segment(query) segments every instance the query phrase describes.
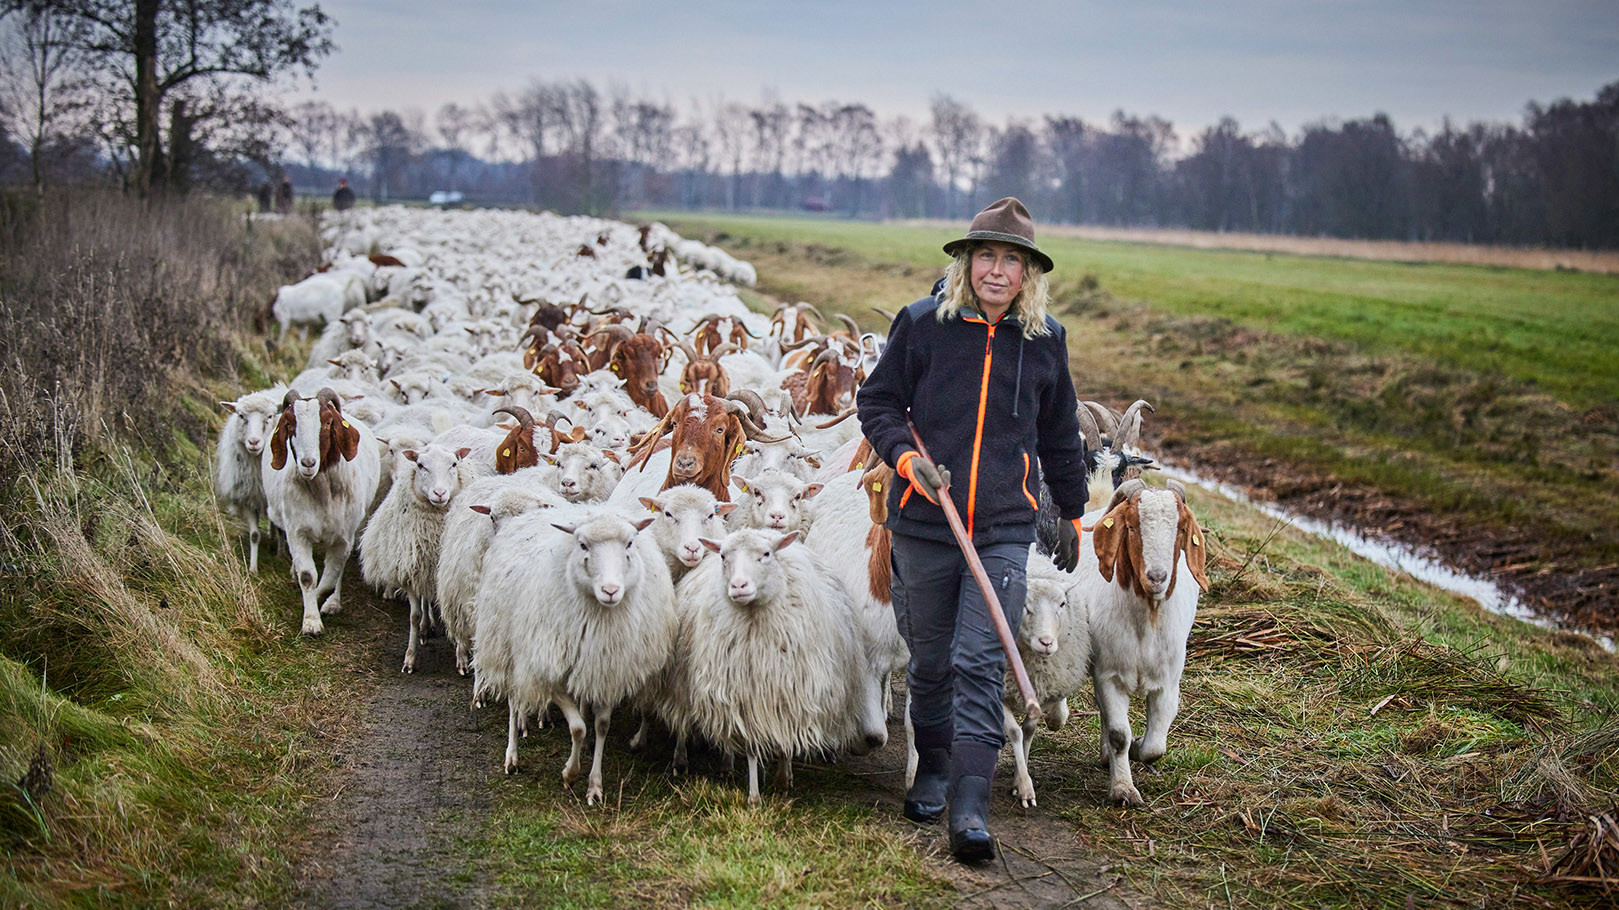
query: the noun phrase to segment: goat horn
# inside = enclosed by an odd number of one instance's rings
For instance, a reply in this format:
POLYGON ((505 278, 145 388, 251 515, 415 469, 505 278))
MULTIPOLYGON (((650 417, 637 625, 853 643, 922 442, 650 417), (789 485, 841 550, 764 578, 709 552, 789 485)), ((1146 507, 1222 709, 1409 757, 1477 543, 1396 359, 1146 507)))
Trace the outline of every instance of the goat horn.
POLYGON ((802 309, 806 309, 815 315, 820 320, 824 323, 826 321, 826 317, 813 305, 806 302, 800 302, 797 306, 802 309))
POLYGON ((520 406, 512 405, 507 405, 496 409, 492 413, 496 414, 503 413, 509 414, 517 419, 522 430, 532 430, 535 423, 533 416, 528 410, 520 406))
POLYGON ((775 437, 764 436, 764 430, 755 424, 748 412, 746 403, 730 399, 721 399, 722 404, 728 412, 736 416, 743 428, 747 439, 767 443, 777 443, 787 441, 791 436, 775 437))
POLYGON ((1110 512, 1121 503, 1133 497, 1147 488, 1145 482, 1139 478, 1133 478, 1121 484, 1115 491, 1106 512, 1110 512))
POLYGON ((838 415, 829 421, 815 425, 815 429, 824 429, 829 428, 841 422, 856 413, 857 409, 853 407, 849 407, 838 413, 838 415))
POLYGON ((743 320, 739 318, 735 318, 735 323, 740 326, 745 334, 750 337, 756 339, 761 339, 767 336, 752 333, 743 320))
POLYGON ((824 363, 830 361, 834 363, 841 363, 839 352, 831 346, 819 353, 812 363, 810 370, 812 372, 824 363))
POLYGON ((740 349, 732 342, 727 342, 710 351, 708 359, 717 363, 719 359, 727 354, 736 352, 740 349))
POLYGON ((1086 400, 1081 404, 1091 412, 1102 436, 1111 437, 1115 435, 1117 424, 1113 414, 1106 407, 1095 401, 1086 400))
POLYGON ((897 318, 897 314, 879 307, 872 306, 871 309, 887 319, 891 322, 897 318))
POLYGON ((1185 489, 1183 484, 1176 480, 1168 480, 1166 484, 1167 488, 1176 495, 1179 500, 1184 503, 1185 499, 1185 489))
POLYGON ((687 334, 694 334, 701 330, 710 322, 718 323, 722 317, 712 312, 705 315, 698 320, 687 334))
POLYGON ((547 330, 545 326, 537 324, 531 324, 520 339, 520 342, 531 337, 538 339, 543 338, 547 330))
POLYGON ((836 318, 847 326, 850 334, 850 338, 857 338, 861 332, 858 323, 846 313, 837 313, 836 318))
POLYGON ((688 363, 697 363, 700 359, 692 345, 683 340, 677 340, 678 347, 685 353, 688 363))
POLYGON ((823 335, 815 335, 798 342, 788 343, 781 344, 782 350, 795 350, 813 344, 827 342, 827 336, 823 335))
POLYGON ((296 390, 289 388, 283 399, 282 408, 284 410, 292 407, 295 402, 301 399, 296 390))
POLYGON ((323 387, 316 396, 322 407, 329 406, 341 412, 342 405, 342 401, 336 392, 329 387, 323 387))
POLYGON ((585 336, 587 340, 598 335, 610 335, 614 340, 614 344, 621 343, 630 339, 636 334, 624 325, 614 323, 602 327, 585 336))
POLYGON ((741 389, 732 392, 726 399, 741 402, 746 406, 750 416, 755 422, 762 421, 766 408, 761 396, 756 392, 750 389, 741 389))
POLYGON ((1076 408, 1076 416, 1079 422, 1081 435, 1087 448, 1092 451, 1101 449, 1101 433, 1094 417, 1088 408, 1081 405, 1076 408))
POLYGON ((1126 447, 1136 448, 1142 426, 1141 410, 1144 406, 1150 413, 1154 411, 1152 405, 1143 399, 1139 399, 1129 406, 1121 418, 1115 434, 1115 447, 1121 450, 1126 447))

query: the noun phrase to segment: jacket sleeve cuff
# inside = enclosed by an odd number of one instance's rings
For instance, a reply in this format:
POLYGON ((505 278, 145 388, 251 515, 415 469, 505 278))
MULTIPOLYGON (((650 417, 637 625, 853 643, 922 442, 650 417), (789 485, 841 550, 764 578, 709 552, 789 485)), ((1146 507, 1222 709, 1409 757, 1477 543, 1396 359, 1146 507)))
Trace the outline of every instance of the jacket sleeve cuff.
POLYGON ((910 468, 910 461, 919 454, 917 450, 913 449, 909 449, 899 456, 895 462, 895 470, 898 475, 908 480, 913 479, 910 468))

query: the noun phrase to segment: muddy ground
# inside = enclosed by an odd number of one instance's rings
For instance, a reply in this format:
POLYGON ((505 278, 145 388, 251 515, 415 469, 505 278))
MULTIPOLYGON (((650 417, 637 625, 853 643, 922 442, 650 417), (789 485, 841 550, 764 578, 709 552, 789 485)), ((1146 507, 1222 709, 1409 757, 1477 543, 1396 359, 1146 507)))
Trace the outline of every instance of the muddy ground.
MULTIPOLYGON (((329 760, 332 795, 315 806, 311 833, 302 847, 294 904, 311 908, 419 908, 482 907, 502 903, 495 867, 466 849, 467 840, 484 836, 506 777, 500 770, 505 742, 505 712, 497 710, 472 711, 468 704, 469 682, 455 673, 452 648, 442 636, 423 642, 415 675, 398 672, 405 644, 403 606, 368 597, 332 619, 329 634, 347 636, 355 652, 356 690, 368 692, 358 723, 340 738, 329 760)), ((849 801, 871 806, 914 840, 958 890, 952 904, 967 908, 1076 907, 1120 910, 1152 906, 1146 898, 1128 891, 1121 875, 1090 854, 1080 834, 1044 806, 1023 812, 1000 783, 1012 779, 1009 759, 999 775, 991 825, 1003 846, 1001 859, 985 866, 965 868, 949 860, 943 825, 919 829, 902 819, 904 731, 898 722, 890 725, 890 743, 873 754, 824 769, 846 783, 849 801)), ((633 726, 619 725, 610 748, 623 751, 633 726)), ((1033 760, 1036 775, 1041 757, 1037 744, 1033 760)))
POLYGON ((1202 446, 1188 443, 1172 415, 1155 415, 1146 433, 1145 445, 1180 463, 1195 464, 1200 474, 1246 489, 1255 499, 1272 501, 1291 511, 1352 527, 1369 536, 1384 536, 1420 551, 1430 550, 1460 573, 1488 579, 1539 614, 1567 628, 1619 636, 1619 562, 1589 566, 1587 553, 1557 550, 1528 529, 1473 525, 1390 496, 1374 487, 1347 482, 1309 466, 1255 454, 1227 441, 1202 446))

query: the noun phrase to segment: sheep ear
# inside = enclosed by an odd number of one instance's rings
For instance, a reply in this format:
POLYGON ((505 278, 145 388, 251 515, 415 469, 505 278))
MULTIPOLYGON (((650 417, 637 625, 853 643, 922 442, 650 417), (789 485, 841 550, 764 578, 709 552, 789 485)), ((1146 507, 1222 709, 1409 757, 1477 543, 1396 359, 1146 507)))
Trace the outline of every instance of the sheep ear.
POLYGON ((400 454, 407 459, 413 462, 416 462, 419 454, 413 450, 408 449, 402 451, 400 454))
POLYGON ((470 447, 464 447, 457 450, 456 454, 458 459, 463 459, 467 457, 473 449, 470 447))
POLYGON ((638 532, 642 531, 652 523, 654 519, 651 516, 632 523, 636 530, 638 532))
POLYGON ((331 365, 340 367, 344 365, 340 360, 336 359, 328 359, 327 362, 331 365))
POLYGON ((651 511, 655 512, 660 511, 660 506, 656 500, 651 497, 642 496, 637 499, 640 503, 651 511))
POLYGON ((721 543, 707 538, 699 538, 699 542, 707 549, 715 553, 719 553, 721 549, 721 543))
POLYGON ((487 505, 477 504, 468 506, 472 511, 487 515, 491 515, 491 507, 487 505))
POLYGON ((735 503, 721 503, 716 506, 716 514, 722 516, 726 516, 735 510, 739 506, 735 503))
POLYGON ((782 537, 773 545, 772 549, 778 551, 790 545, 798 539, 799 531, 792 531, 782 537))
POLYGON ((616 452, 610 449, 603 449, 602 454, 607 458, 617 464, 621 464, 618 456, 616 452))
POLYGON ((802 497, 807 500, 813 498, 824 489, 824 485, 820 483, 813 483, 808 485, 802 493, 802 497))
POLYGON ((571 524, 553 523, 552 526, 558 530, 570 535, 575 533, 577 526, 576 524, 571 524))
POLYGON ((234 402, 226 401, 219 401, 218 404, 230 413, 236 413, 236 405, 234 402))

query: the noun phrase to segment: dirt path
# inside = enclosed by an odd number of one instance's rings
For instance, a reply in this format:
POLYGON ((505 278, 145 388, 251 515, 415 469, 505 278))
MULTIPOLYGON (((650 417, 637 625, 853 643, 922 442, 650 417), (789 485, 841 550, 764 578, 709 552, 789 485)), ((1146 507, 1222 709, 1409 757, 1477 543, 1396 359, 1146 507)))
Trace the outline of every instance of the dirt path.
MULTIPOLYGON (((440 638, 423 643, 415 675, 398 672, 406 641, 402 608, 369 597, 333 619, 331 634, 359 637, 354 644, 363 651, 359 669, 372 691, 351 740, 342 744, 332 761, 344 771, 336 796, 316 809, 311 847, 296 891, 299 906, 324 908, 474 907, 488 905, 492 870, 468 864, 462 838, 482 835, 500 773, 504 734, 504 712, 469 711, 470 683, 455 673, 452 649, 440 638)), ((358 566, 350 566, 358 587, 358 566)))
MULTIPOLYGON (((370 691, 357 723, 333 756, 336 794, 316 807, 294 900, 298 906, 316 908, 483 907, 495 902, 494 869, 473 860, 463 839, 482 835, 504 775, 500 771, 505 729, 503 711, 468 711, 469 682, 454 672, 452 648, 441 637, 424 641, 413 676, 398 673, 405 642, 402 607, 368 597, 332 620, 330 634, 349 637, 362 689, 370 691)), ((1093 856, 1069 824, 1044 807, 1024 812, 1005 791, 1011 772, 1009 762, 998 776, 991 827, 1004 846, 1001 860, 971 869, 948 860, 944 825, 914 829, 918 848, 937 856, 940 870, 958 887, 956 906, 969 908, 1069 906, 1113 910, 1150 906, 1142 896, 1127 894, 1122 878, 1093 856)), ((904 730, 896 721, 890 728, 890 743, 875 754, 826 769, 846 778, 848 799, 871 806, 909 832, 913 827, 899 818, 903 798, 904 730)), ((624 749, 628 727, 615 736, 614 748, 624 749)))

